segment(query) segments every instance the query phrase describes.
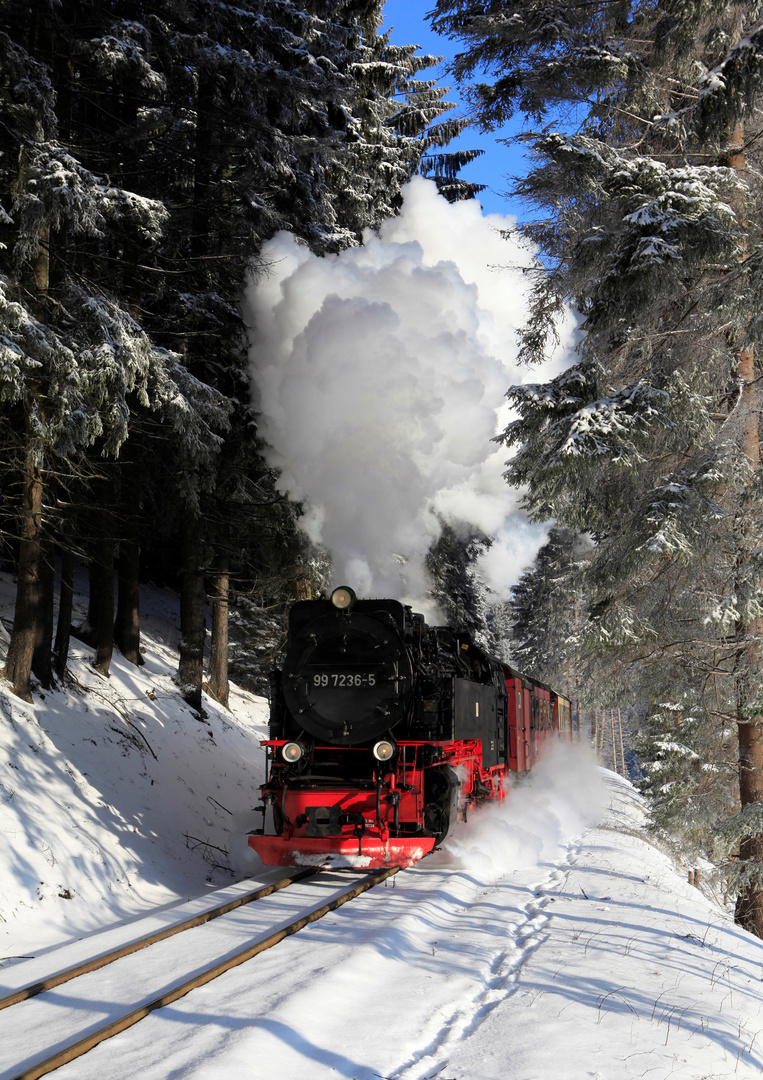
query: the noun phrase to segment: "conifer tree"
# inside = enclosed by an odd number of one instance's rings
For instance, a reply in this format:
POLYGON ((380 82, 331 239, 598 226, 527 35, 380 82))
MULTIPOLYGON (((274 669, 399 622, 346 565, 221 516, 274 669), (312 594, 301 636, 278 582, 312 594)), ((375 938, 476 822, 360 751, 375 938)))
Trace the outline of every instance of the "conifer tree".
POLYGON ((441 612, 445 625, 468 630, 478 642, 487 648, 494 648, 489 622, 487 589, 476 568, 476 560, 493 545, 491 538, 470 526, 464 525, 458 527, 442 522, 442 530, 438 539, 432 546, 426 558, 426 567, 433 581, 431 596, 441 612))
MULTIPOLYGON (((118 549, 119 604, 93 604, 100 670, 108 670, 116 618, 117 642, 132 662, 140 662, 137 578, 141 543, 156 546, 156 535, 180 540, 169 557, 144 552, 187 586, 179 681, 200 708, 205 571, 214 570, 217 615, 227 606, 222 567, 235 553, 245 574, 249 557, 233 534, 255 533, 260 524, 262 463, 248 401, 246 329, 238 303, 248 274, 258 271, 258 249, 277 229, 288 228, 321 253, 354 243, 399 207, 402 185, 433 149, 428 166, 456 198, 468 192, 455 178, 458 163, 439 153, 459 125, 436 123, 446 109, 440 89, 415 77, 434 62, 377 35, 382 0, 313 0, 297 6, 277 0, 245 0, 241 4, 73 0, 30 7, 17 0, 0 0, 0 115, 4 152, 0 162, 0 403, 8 453, 2 460, 5 521, 20 577, 16 622, 6 670, 18 692, 28 697, 30 666, 49 652, 51 539, 65 534, 68 550, 90 546, 99 597, 110 592, 118 549), (92 512, 63 522, 49 514, 51 479, 71 475, 71 489, 92 503, 92 512), (248 526, 231 530, 217 510, 226 502, 249 514, 248 526), (105 458, 110 462, 108 493, 99 478, 105 458), (93 537, 72 535, 89 520, 93 537)), ((64 665, 68 628, 60 628, 58 658, 64 665)), ((212 683, 224 689, 226 675, 218 669, 212 683)), ((219 666, 226 650, 214 649, 219 666)))
POLYGON ((580 646, 583 635, 583 614, 582 579, 588 545, 569 528, 552 527, 546 544, 539 550, 534 566, 523 573, 511 592, 509 608, 512 618, 512 661, 525 673, 561 689, 574 701, 579 697, 580 663, 580 646))
MULTIPOLYGON (((116 457, 128 436, 130 415, 138 408, 161 410, 168 424, 181 426, 188 444, 196 440, 204 454, 209 444, 200 431, 221 403, 210 400, 193 403, 198 387, 182 368, 179 357, 151 342, 113 289, 113 259, 106 237, 144 250, 157 244, 168 217, 161 203, 117 186, 69 150, 59 136, 71 130, 73 105, 65 93, 58 93, 57 74, 75 53, 65 20, 66 11, 55 7, 34 10, 6 0, 0 44, 3 78, 0 87, 0 120, 4 133, 4 154, 0 162, 0 225, 3 256, 0 271, 2 300, 0 402, 14 450, 5 479, 18 498, 19 577, 14 628, 4 672, 18 694, 29 698, 29 679, 35 656, 51 638, 52 593, 50 533, 45 531, 47 496, 53 471, 62 476, 81 468, 86 450, 93 447, 103 456, 116 457)), ((49 656, 40 668, 49 673, 49 656)))
POLYGON ((454 67, 462 79, 483 67, 495 78, 471 88, 476 115, 489 127, 520 111, 543 128, 527 136, 536 164, 517 188, 546 215, 529 230, 544 254, 548 272, 540 276, 523 342, 527 360, 540 359, 554 335, 554 320, 563 303, 571 300, 582 314, 585 334, 577 364, 547 385, 512 388, 510 397, 520 414, 503 438, 518 451, 507 467, 510 481, 528 485, 527 506, 532 515, 592 533, 596 543, 587 582, 591 643, 617 666, 640 672, 667 664, 679 669, 693 705, 721 730, 732 724, 738 735, 738 803, 743 813, 723 826, 728 837, 741 842, 732 876, 739 922, 763 937, 763 697, 761 693, 761 599, 759 406, 754 367, 760 336, 761 186, 758 177, 759 96, 763 69, 763 33, 758 2, 586 4, 530 0, 509 6, 473 0, 438 0, 434 26, 467 42, 454 67))

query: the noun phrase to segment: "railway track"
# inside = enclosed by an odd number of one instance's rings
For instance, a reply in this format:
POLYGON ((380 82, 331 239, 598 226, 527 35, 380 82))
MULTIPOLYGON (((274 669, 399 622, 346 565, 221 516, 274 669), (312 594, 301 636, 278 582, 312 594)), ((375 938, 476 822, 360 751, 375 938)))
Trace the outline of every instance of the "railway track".
POLYGON ((397 867, 365 874, 302 870, 266 872, 260 879, 225 889, 209 896, 58 949, 23 964, 0 971, 0 1080, 36 1080, 78 1057, 162 1007, 166 1006, 269 948, 396 873, 397 867))

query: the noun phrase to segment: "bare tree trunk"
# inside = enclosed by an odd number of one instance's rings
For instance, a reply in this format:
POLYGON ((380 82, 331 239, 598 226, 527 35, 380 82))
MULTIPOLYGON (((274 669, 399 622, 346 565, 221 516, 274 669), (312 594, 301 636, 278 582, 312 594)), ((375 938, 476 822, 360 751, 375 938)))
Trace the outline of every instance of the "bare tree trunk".
POLYGON ((50 260, 49 256, 50 240, 50 230, 48 224, 42 224, 38 234, 40 246, 39 254, 32 267, 35 292, 40 299, 44 298, 47 294, 50 282, 50 260))
POLYGON ((61 548, 61 572, 58 620, 54 647, 55 671, 60 681, 63 682, 67 666, 73 606, 74 555, 68 548, 61 548))
MULTIPOLYGON (((763 800, 763 747, 759 723, 741 720, 738 722, 739 742, 739 782, 742 807, 763 800)), ((763 889, 757 884, 748 884, 738 896, 735 909, 735 921, 758 937, 763 937, 763 889)), ((763 836, 747 836, 740 843, 740 860, 763 864, 763 836)))
POLYGON ((309 575, 305 572, 300 572, 294 579, 293 591, 294 601, 308 600, 312 598, 312 592, 309 575))
POLYGON ((29 452, 22 482, 22 504, 20 518, 20 539, 17 588, 13 628, 5 668, 5 676, 11 683, 13 692, 26 701, 31 702, 30 677, 34 652, 38 641, 42 637, 44 612, 40 574, 42 539, 42 504, 43 486, 41 472, 29 452))
POLYGON ((211 647, 209 667, 208 692, 214 699, 227 708, 229 703, 228 659, 228 645, 229 641, 228 624, 230 578, 229 556, 227 550, 221 549, 217 555, 212 601, 212 624, 211 647))
POLYGON ((87 640, 96 650, 92 666, 102 674, 108 675, 113 652, 114 636, 114 558, 115 550, 113 505, 114 501, 113 483, 111 477, 105 477, 93 482, 95 504, 92 513, 92 558, 89 569, 89 598, 87 622, 90 631, 87 640))
MULTIPOLYGON (((750 684, 750 672, 759 670, 761 665, 760 637, 762 628, 757 620, 751 624, 739 621, 734 629, 737 646, 737 722, 739 745, 739 787, 741 808, 763 801, 763 716, 750 714, 750 703, 754 696, 750 684)), ((737 375, 742 385, 740 410, 744 418, 739 443, 741 453, 755 472, 760 469, 759 413, 756 397, 754 351, 752 347, 741 348, 738 356, 737 375)), ((757 936, 763 938, 763 886, 751 881, 738 895, 735 912, 735 921, 757 936)), ((744 148, 744 128, 740 121, 732 132, 727 166, 743 173, 747 166, 744 148)), ((743 838, 740 845, 740 860, 757 864, 763 874, 763 836, 754 835, 743 838)), ((748 550, 740 550, 740 564, 744 564, 758 538, 750 531, 748 550)))
MULTIPOLYGON (((26 701, 32 701, 30 681, 36 651, 46 634, 45 619, 46 611, 42 561, 42 525, 43 481, 41 468, 36 460, 34 439, 29 436, 29 417, 27 417, 27 445, 26 458, 23 468, 20 525, 20 540, 17 589, 13 628, 5 668, 6 678, 11 682, 14 693, 26 701)), ((49 287, 49 256, 50 232, 48 223, 43 223, 39 230, 39 251, 32 267, 32 283, 34 295, 33 309, 38 316, 44 318, 44 303, 49 287)), ((27 164, 28 151, 22 150, 19 180, 23 177, 27 164)), ((34 122, 34 138, 43 137, 39 121, 34 122)), ((36 658, 40 667, 40 655, 38 651, 36 658)))
POLYGON ((114 640, 125 660, 137 666, 141 666, 145 663, 140 648, 140 597, 139 574, 140 548, 137 537, 124 538, 120 543, 118 577, 118 602, 114 630, 114 640))
POLYGON ((92 644, 95 649, 93 667, 103 675, 108 675, 113 652, 114 602, 114 537, 104 535, 99 538, 94 548, 94 555, 90 567, 90 598, 88 614, 88 621, 93 631, 92 644))
POLYGON ((119 475, 121 480, 119 503, 120 507, 121 537, 119 543, 118 584, 118 599, 114 631, 114 640, 123 657, 129 662, 137 666, 142 666, 144 662, 140 647, 140 539, 139 532, 141 496, 140 472, 128 445, 128 453, 122 463, 119 475))
POLYGON ((41 616, 38 635, 32 659, 32 671, 43 687, 49 689, 54 685, 52 657, 54 599, 54 587, 55 579, 52 544, 43 542, 40 553, 39 574, 41 616))
MULTIPOLYGON (((204 718, 202 700, 204 643, 206 634, 204 607, 206 596, 204 585, 204 567, 200 538, 200 520, 186 511, 181 526, 182 567, 181 572, 181 633, 179 665, 176 680, 187 703, 204 718)), ((209 255, 209 193, 212 165, 212 149, 215 133, 212 118, 214 90, 212 80, 200 75, 194 100, 196 121, 191 230, 191 263, 198 282, 206 280, 205 257, 209 255)))
POLYGON ((179 648, 180 657, 176 681, 186 702, 203 717, 204 713, 202 705, 203 657, 206 632, 204 607, 206 598, 200 539, 200 523, 197 517, 186 514, 182 523, 181 618, 181 638, 179 648))
MULTIPOLYGON (((740 673, 737 689, 737 722, 739 745, 739 787, 741 808, 763 800, 763 716, 749 716, 749 705, 753 695, 750 686, 749 672, 760 669, 760 647, 759 640, 762 628, 757 620, 754 624, 737 623, 735 630, 737 649, 737 663, 740 673)), ((738 373, 744 385, 743 398, 747 396, 750 402, 741 439, 741 451, 756 470, 760 465, 760 453, 757 410, 753 407, 755 374, 752 349, 744 349, 740 354, 738 373)), ((763 938, 763 886, 750 882, 738 896, 735 912, 735 921, 757 936, 763 938)), ((744 862, 756 862, 763 873, 763 835, 744 837, 740 845, 740 859, 744 862)))
POLYGON ((627 777, 624 758, 621 713, 620 707, 618 707, 618 727, 619 737, 620 753, 623 777, 627 777))

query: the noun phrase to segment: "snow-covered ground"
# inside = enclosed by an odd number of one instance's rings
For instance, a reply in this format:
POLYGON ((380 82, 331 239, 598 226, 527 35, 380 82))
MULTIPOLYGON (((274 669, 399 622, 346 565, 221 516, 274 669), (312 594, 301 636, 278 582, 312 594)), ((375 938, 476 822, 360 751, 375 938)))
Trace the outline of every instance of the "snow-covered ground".
MULTIPOLYGON (((686 884, 686 871, 648 839, 641 800, 627 782, 597 767, 584 750, 570 747, 554 755, 502 805, 473 816, 445 849, 255 958, 58 1071, 61 1080, 230 1080, 355 1078, 359 1080, 580 1080, 758 1077, 763 1069, 763 943, 738 929, 718 899, 686 884)), ((209 721, 202 724, 182 703, 171 682, 178 628, 166 595, 146 594, 146 666, 138 671, 116 658, 108 681, 88 669, 88 650, 74 643, 73 672, 79 685, 24 705, 0 686, 0 956, 5 967, 69 940, 230 883, 248 872, 243 840, 263 766, 258 742, 267 718, 263 701, 235 692, 230 714, 209 704, 209 721)), ((10 580, 0 580, 0 616, 10 615, 10 580)), ((82 1001, 83 1008, 102 1012, 108 1002, 82 1001)))
MULTIPOLYGON (((179 618, 177 600, 171 593, 146 590, 141 600, 145 666, 137 669, 115 653, 108 680, 89 666, 93 650, 72 638, 69 664, 74 683, 63 692, 35 692, 33 706, 18 700, 0 680, 0 959, 22 955, 135 916, 156 905, 173 903, 235 881, 257 856, 248 861, 244 832, 262 819, 250 811, 257 801, 264 764, 259 742, 267 734, 267 702, 233 687, 230 712, 207 701, 208 720, 200 721, 182 699, 170 676, 176 671, 179 618)), ((10 576, 0 573, 0 618, 11 625, 14 591, 10 576)), ((85 617, 81 601, 75 611, 75 623, 85 617)), ((0 644, 0 667, 5 657, 0 644)))

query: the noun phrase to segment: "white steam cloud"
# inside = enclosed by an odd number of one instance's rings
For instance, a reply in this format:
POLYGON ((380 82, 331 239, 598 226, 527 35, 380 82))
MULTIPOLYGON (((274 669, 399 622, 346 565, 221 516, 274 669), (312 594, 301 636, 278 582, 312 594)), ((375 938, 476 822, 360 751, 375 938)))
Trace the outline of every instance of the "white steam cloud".
MULTIPOLYGON (((500 236, 515 220, 494 215, 483 217, 478 203, 447 204, 432 182, 417 177, 407 186, 401 214, 384 225, 379 236, 367 233, 363 246, 319 259, 287 233, 278 234, 263 250, 273 269, 248 295, 252 331, 251 364, 262 437, 269 446, 269 462, 281 472, 280 488, 306 507, 302 525, 311 539, 331 551, 337 581, 349 584, 361 595, 391 595, 420 605, 428 590, 423 559, 440 531, 440 517, 454 526, 467 521, 497 539, 481 568, 491 587, 502 593, 532 560, 545 534, 517 511, 518 497, 501 478, 506 454, 490 440, 505 422, 504 394, 509 384, 550 374, 516 367, 516 330, 525 318, 533 255, 527 246, 500 236)), ((575 326, 570 318, 555 370, 565 364, 575 326)))
POLYGON ((607 805, 607 794, 594 752, 587 746, 556 742, 546 749, 539 763, 525 781, 511 788, 503 802, 486 804, 471 813, 467 822, 458 824, 441 849, 427 859, 427 865, 443 865, 472 872, 486 880, 498 878, 508 870, 534 867, 546 862, 556 862, 564 848, 588 827, 601 821, 607 805))

